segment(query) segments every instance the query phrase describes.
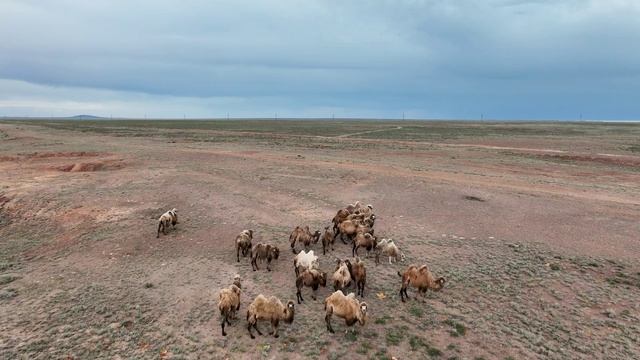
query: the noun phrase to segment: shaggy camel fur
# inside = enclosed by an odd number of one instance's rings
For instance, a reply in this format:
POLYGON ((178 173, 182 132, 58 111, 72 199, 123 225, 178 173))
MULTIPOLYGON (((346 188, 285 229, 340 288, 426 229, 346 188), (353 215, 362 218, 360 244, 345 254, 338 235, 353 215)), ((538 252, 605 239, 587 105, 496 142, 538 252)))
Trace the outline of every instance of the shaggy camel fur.
POLYGON ((178 222, 177 210, 178 209, 174 208, 166 212, 159 217, 158 223, 157 238, 159 238, 160 230, 165 236, 170 223, 175 230, 175 226, 178 222))
POLYGON ((395 259, 396 262, 400 261, 405 262, 405 255, 399 250, 397 246, 392 239, 382 239, 377 245, 375 250, 376 258, 376 264, 380 264, 380 256, 383 255, 388 257, 389 264, 392 264, 392 259, 395 259))
POLYGON ((241 251, 244 258, 248 253, 250 254, 252 248, 253 230, 243 230, 236 238, 237 262, 239 262, 239 255, 241 251))
POLYGON ((231 325, 229 319, 235 319, 236 313, 240 307, 240 298, 241 290, 239 284, 239 278, 238 281, 234 281, 234 283, 230 287, 226 288, 220 290, 219 297, 218 308, 222 317, 221 326, 223 336, 226 336, 225 327, 225 323, 231 325))
POLYGON ((375 250, 377 243, 375 237, 369 233, 358 232, 353 242, 352 256, 357 256, 358 254, 357 252, 360 247, 365 248, 367 252, 367 258, 372 250, 375 250))
POLYGON ((366 269, 364 263, 360 258, 356 257, 354 263, 352 263, 352 267, 351 271, 356 287, 357 291, 357 295, 364 297, 364 290, 366 282, 366 269))
POLYGON ((298 304, 300 304, 304 300, 301 294, 302 287, 311 287, 313 292, 312 293, 312 299, 316 301, 316 292, 319 286, 325 287, 326 285, 327 274, 325 272, 321 272, 315 269, 312 269, 304 271, 297 276, 296 283, 297 293, 296 293, 298 304))
POLYGON ((444 277, 435 278, 429 270, 426 264, 418 268, 416 265, 410 265, 402 274, 398 271, 398 275, 402 278, 402 285, 400 291, 401 300, 405 303, 405 298, 409 299, 407 292, 408 285, 418 289, 419 292, 424 294, 429 289, 436 291, 440 291, 443 287, 446 281, 444 277))
POLYGON ((302 243, 306 251, 312 243, 315 244, 317 243, 320 237, 320 232, 316 231, 312 234, 308 226, 303 227, 297 226, 292 232, 289 239, 291 248, 293 253, 296 254, 295 245, 297 243, 302 243))
POLYGON ((268 298, 261 294, 259 294, 249 306, 247 312, 247 318, 248 324, 247 328, 252 339, 256 338, 255 337, 252 332, 252 326, 261 336, 262 334, 257 327, 258 320, 268 320, 271 322, 272 330, 269 334, 277 338, 279 337, 278 332, 278 325, 280 320, 282 320, 289 324, 293 322, 295 310, 294 309, 294 301, 288 301, 286 307, 275 295, 268 298))
POLYGON ((351 263, 347 260, 343 260, 337 259, 337 265, 332 277, 333 280, 334 290, 335 291, 344 289, 350 285, 352 278, 351 274, 352 272, 352 268, 351 263))
POLYGON ((322 237, 323 255, 326 255, 326 250, 329 249, 329 245, 331 251, 334 251, 334 247, 335 241, 334 231, 330 230, 328 225, 327 227, 326 225, 324 235, 323 233, 322 237))
POLYGON ((267 270, 271 272, 270 264, 273 259, 278 259, 279 255, 279 249, 275 246, 268 244, 264 243, 260 243, 255 245, 252 249, 252 256, 251 263, 253 271, 259 270, 257 263, 258 258, 261 262, 265 260, 267 261, 267 270))
POLYGON ((313 249, 308 252, 303 251, 305 250, 301 250, 294 258, 294 269, 296 277, 303 271, 307 269, 315 269, 319 267, 318 257, 314 255, 313 249))
POLYGON ((342 291, 338 290, 325 299, 324 305, 326 314, 325 319, 328 332, 335 333, 331 325, 331 318, 333 314, 344 319, 347 326, 353 326, 357 321, 361 326, 365 326, 367 315, 367 304, 364 302, 359 302, 353 293, 351 293, 347 296, 344 295, 342 291))

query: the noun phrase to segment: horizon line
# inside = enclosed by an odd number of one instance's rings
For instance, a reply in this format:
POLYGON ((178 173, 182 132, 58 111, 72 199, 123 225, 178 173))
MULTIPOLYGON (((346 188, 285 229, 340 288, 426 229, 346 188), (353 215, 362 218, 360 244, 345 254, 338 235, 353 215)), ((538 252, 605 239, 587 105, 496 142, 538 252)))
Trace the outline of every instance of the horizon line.
POLYGON ((297 121, 295 120, 304 121, 400 121, 451 122, 555 122, 574 122, 572 123, 589 122, 620 123, 639 123, 640 119, 630 119, 626 120, 622 119, 528 119, 524 118, 516 119, 502 119, 482 118, 478 119, 460 118, 379 118, 372 117, 370 118, 364 117, 276 117, 197 117, 193 118, 181 117, 106 117, 90 115, 75 115, 73 116, 0 116, 0 119, 9 121, 16 120, 83 121, 89 121, 93 120, 98 121, 297 121))
POLYGON ((527 119, 523 118, 517 119, 496 119, 486 118, 476 119, 454 118, 378 118, 356 117, 194 117, 196 118, 178 117, 108 117, 89 115, 59 116, 6 116, 0 116, 3 121, 20 120, 37 120, 60 121, 89 121, 93 120, 98 121, 297 121, 390 121, 407 121, 460 122, 568 122, 578 122, 625 123, 640 123, 640 119, 636 120, 610 119, 527 119))

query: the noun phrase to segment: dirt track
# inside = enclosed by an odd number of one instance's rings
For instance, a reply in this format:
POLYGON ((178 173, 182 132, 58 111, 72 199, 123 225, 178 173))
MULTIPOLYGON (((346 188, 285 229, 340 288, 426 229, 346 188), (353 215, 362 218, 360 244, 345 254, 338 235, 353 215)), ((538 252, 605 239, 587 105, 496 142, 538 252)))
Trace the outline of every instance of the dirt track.
MULTIPOLYGON (((0 123, 0 163, 0 351, 6 358, 95 357, 194 358, 340 358, 347 355, 365 358, 541 358, 632 358, 640 355, 640 262, 640 155, 622 148, 627 138, 607 135, 590 138, 557 136, 471 137, 430 142, 372 137, 385 133, 377 129, 351 129, 348 134, 373 138, 310 136, 278 133, 195 130, 118 129, 119 133, 46 126, 0 123), (338 208, 356 200, 375 205, 377 234, 395 239, 409 259, 405 264, 375 266, 369 259, 366 299, 371 315, 366 326, 346 335, 344 323, 334 319, 335 336, 325 332, 322 301, 331 291, 321 288, 319 299, 296 306, 296 319, 292 325, 281 324, 281 339, 262 337, 250 341, 242 314, 257 293, 274 294, 285 300, 296 299, 288 236, 294 225, 327 226, 338 208), (271 272, 252 272, 247 258, 236 264, 233 243, 234 236, 245 227, 255 229, 257 241, 275 242, 284 251, 271 272), (411 263, 427 263, 435 274, 447 277, 444 291, 413 299, 405 304, 399 302, 397 271, 411 263), (235 273, 244 276, 241 317, 229 327, 227 339, 220 335, 216 304, 218 288, 230 284, 235 273), (156 218, 172 206, 179 209, 180 225, 166 236, 155 239, 156 218)), ((350 247, 337 243, 335 254, 321 257, 321 268, 332 271, 334 256, 350 256, 350 247)))

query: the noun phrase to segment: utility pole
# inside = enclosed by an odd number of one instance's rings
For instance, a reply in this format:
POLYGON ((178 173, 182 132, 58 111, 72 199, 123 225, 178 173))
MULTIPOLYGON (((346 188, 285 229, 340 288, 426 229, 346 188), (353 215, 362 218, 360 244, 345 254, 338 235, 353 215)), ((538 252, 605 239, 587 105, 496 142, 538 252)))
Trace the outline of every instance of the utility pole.
POLYGON ((277 115, 277 111, 275 114, 275 120, 277 121, 278 116, 277 115))
POLYGON ((484 116, 482 112, 481 115, 481 120, 483 120, 484 116))
POLYGON ((229 115, 228 111, 226 115, 227 121, 229 120, 229 115))
POLYGON ((402 120, 405 120, 405 114, 403 111, 402 116, 402 120))

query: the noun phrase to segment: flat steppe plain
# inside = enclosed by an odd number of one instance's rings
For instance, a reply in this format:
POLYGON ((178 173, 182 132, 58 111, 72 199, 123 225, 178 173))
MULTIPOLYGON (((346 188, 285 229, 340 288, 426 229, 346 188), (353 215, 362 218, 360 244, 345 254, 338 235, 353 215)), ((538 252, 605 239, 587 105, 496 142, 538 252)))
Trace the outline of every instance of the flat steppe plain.
MULTIPOLYGON (((0 121, 0 358, 50 359, 145 358, 241 358, 504 359, 544 358, 561 359, 594 358, 627 359, 640 356, 640 124, 595 123, 522 123, 331 121, 0 121), (323 230, 338 209, 357 200, 375 206, 377 236, 393 238, 408 258, 404 263, 374 265, 373 258, 365 258, 369 275, 364 297, 370 308, 367 325, 347 330, 342 320, 333 318, 334 335, 325 331, 323 302, 331 287, 321 288, 316 302, 305 288, 305 303, 297 305, 294 324, 280 324, 280 339, 265 336, 249 339, 244 316, 249 302, 259 293, 295 300, 295 282, 287 235, 297 224, 323 230), (235 262, 234 235, 246 228, 255 230, 254 242, 276 243, 282 251, 272 270, 252 272, 248 257, 235 262), (433 273, 448 280, 443 290, 419 296, 410 288, 410 301, 400 303, 398 271, 410 264, 427 264, 433 273), (217 294, 238 272, 243 278, 242 306, 225 339, 220 334, 217 294), (181 222, 165 236, 156 239, 157 217, 176 206, 181 222)), ((319 256, 322 270, 333 272, 335 258, 351 256, 351 248, 338 241, 334 252, 319 256)), ((261 322, 260 327, 266 334, 269 325, 261 322)))

